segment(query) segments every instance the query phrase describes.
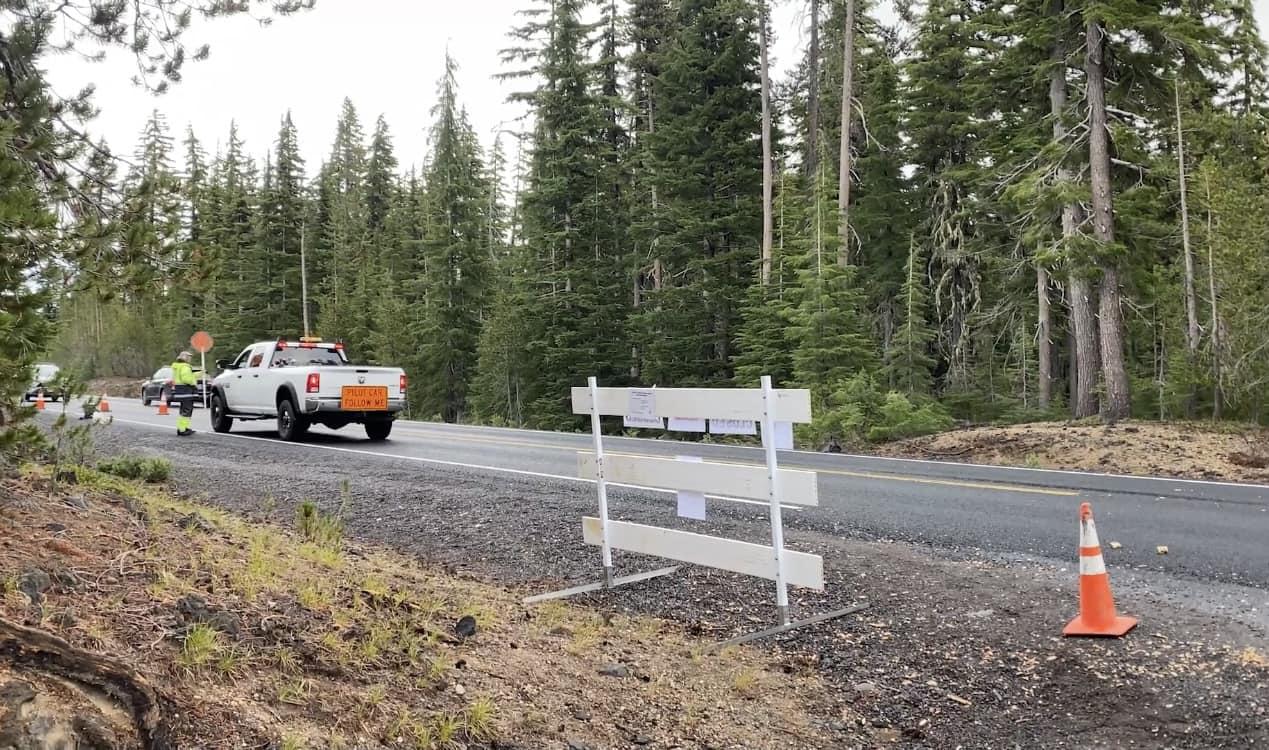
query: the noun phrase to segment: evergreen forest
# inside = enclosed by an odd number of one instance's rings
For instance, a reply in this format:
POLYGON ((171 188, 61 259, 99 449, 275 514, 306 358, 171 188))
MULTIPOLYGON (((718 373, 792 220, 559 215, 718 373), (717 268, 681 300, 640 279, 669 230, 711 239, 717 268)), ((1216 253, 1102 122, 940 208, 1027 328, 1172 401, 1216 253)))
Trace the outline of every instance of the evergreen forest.
MULTIPOLYGON (((926 432, 955 424, 1073 418, 1269 420, 1269 108, 1266 49, 1249 0, 929 0, 878 6, 864 0, 803 0, 797 64, 777 75, 771 63, 771 0, 525 0, 502 53, 503 76, 529 116, 489 144, 477 136, 491 124, 471 122, 457 81, 458 51, 434 86, 430 123, 390 123, 345 99, 324 160, 306 164, 283 99, 272 144, 246 144, 233 128, 212 149, 157 108, 129 154, 92 138, 90 94, 59 100, 42 84, 39 57, 52 40, 38 13, 19 10, 3 33, 5 114, 0 122, 0 213, 6 234, 0 293, 8 294, 2 333, 26 360, 43 355, 88 377, 143 377, 173 356, 196 329, 210 331, 223 358, 252 341, 304 333, 301 275, 307 279, 309 328, 321 337, 343 339, 358 360, 406 367, 414 417, 564 430, 582 427, 569 408, 569 389, 594 374, 603 385, 756 386, 759 376, 811 390, 817 419, 809 439, 858 442, 926 432), (392 128, 430 128, 427 154, 397 153, 392 128)), ((160 88, 202 54, 156 32, 138 55, 160 88)), ((118 6, 111 41, 137 48, 128 4, 81 1, 61 5, 118 6)), ((183 3, 152 2, 155 29, 183 3)))

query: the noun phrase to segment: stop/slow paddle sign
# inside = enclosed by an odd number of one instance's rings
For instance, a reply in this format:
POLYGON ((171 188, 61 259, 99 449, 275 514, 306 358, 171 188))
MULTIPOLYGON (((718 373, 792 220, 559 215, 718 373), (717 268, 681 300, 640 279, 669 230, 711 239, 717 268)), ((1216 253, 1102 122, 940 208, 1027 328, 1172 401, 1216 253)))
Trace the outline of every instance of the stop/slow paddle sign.
POLYGON ((190 346, 197 351, 204 354, 210 351, 214 344, 214 339, 206 331, 198 331, 190 337, 190 346))
POLYGON ((207 381, 205 376, 206 370, 206 360, 205 356, 212 348, 214 344, 214 340, 212 336, 205 331, 198 331, 190 337, 190 346, 200 353, 203 376, 201 380, 203 388, 202 401, 204 406, 209 405, 207 394, 207 381))

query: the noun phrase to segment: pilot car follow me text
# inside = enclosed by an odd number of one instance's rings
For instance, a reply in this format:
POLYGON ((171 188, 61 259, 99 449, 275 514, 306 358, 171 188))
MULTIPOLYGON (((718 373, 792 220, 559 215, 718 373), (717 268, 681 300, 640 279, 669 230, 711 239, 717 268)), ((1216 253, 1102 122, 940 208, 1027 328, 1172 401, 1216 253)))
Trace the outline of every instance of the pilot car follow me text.
POLYGON ((369 439, 378 441, 387 439, 397 416, 406 408, 406 374, 399 368, 351 365, 342 344, 304 338, 296 342, 282 340, 257 343, 247 347, 234 361, 222 360, 216 364, 221 371, 211 383, 210 412, 212 427, 216 432, 229 432, 234 420, 255 420, 276 419, 279 436, 288 442, 300 439, 314 423, 337 430, 351 423, 363 424, 369 439))

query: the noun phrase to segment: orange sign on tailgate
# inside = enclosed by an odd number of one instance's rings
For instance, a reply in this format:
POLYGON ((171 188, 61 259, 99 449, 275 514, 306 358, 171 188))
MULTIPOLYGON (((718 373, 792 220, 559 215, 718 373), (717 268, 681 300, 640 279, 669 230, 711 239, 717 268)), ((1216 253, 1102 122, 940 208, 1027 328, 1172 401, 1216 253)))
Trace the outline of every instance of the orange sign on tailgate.
POLYGON ((341 409, 351 411, 364 411, 387 410, 388 390, 386 386, 344 386, 341 390, 341 409))

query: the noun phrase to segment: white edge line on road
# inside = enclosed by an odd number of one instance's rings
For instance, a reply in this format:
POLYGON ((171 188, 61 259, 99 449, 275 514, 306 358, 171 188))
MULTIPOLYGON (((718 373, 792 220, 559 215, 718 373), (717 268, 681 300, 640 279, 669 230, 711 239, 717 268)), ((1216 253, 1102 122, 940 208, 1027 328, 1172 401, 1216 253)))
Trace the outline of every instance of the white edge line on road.
MULTIPOLYGON (((935 460, 861 454, 831 453, 803 450, 792 450, 779 452, 824 457, 837 457, 956 467, 1080 476, 1115 479, 1127 479, 1159 482, 1234 487, 1269 491, 1269 485, 1208 480, 1081 471, 1061 469, 1049 469, 935 460)), ((525 432, 561 436, 584 436, 586 434, 532 429, 473 425, 457 425, 400 419, 400 423, 431 428, 457 428, 472 431, 492 431, 525 432)), ((682 441, 668 441, 657 438, 622 436, 611 436, 617 440, 648 441, 663 444, 682 441)), ((718 443, 700 443, 713 447, 760 451, 761 447, 718 443)))
MULTIPOLYGON (((524 470, 434 459, 359 449, 299 442, 291 443, 263 437, 230 433, 212 433, 219 437, 225 437, 261 441, 300 448, 309 448, 403 460, 448 466, 559 480, 580 483, 593 484, 594 480, 577 477, 524 470)), ((608 485, 665 494, 675 494, 674 490, 611 482, 608 485)), ((753 500, 706 494, 707 498, 724 501, 763 506, 767 507, 769 503, 753 500)), ((127 424, 165 429, 170 429, 170 425, 154 423, 115 417, 112 421, 127 424)), ((800 512, 804 510, 801 506, 780 505, 782 509, 800 512)))

